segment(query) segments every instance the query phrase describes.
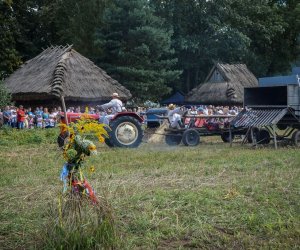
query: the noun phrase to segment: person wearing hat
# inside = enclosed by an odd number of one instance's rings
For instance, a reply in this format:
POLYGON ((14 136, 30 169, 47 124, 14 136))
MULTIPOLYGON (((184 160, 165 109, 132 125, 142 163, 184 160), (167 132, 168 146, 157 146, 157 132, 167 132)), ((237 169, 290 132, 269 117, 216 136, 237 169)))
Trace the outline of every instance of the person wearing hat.
POLYGON ((101 110, 107 112, 102 116, 100 117, 99 121, 100 123, 104 123, 108 125, 110 120, 111 119, 115 116, 114 115, 122 111, 123 104, 119 97, 118 93, 113 93, 111 97, 112 97, 112 100, 109 102, 102 105, 95 106, 101 110), (109 109, 111 111, 109 115, 106 114, 109 109))
POLYGON ((170 123, 171 128, 183 128, 184 126, 184 125, 181 120, 181 114, 180 116, 181 110, 181 108, 179 107, 175 108, 177 107, 173 104, 169 104, 168 109, 169 109, 168 114, 168 119, 170 123))

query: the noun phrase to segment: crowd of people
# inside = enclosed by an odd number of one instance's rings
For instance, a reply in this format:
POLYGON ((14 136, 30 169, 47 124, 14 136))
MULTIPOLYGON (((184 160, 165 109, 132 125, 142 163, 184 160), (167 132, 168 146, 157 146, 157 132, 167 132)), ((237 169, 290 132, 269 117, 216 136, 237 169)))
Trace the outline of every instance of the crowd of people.
POLYGON ((6 106, 2 112, 0 112, 0 119, 4 125, 9 126, 13 128, 23 129, 44 128, 51 128, 55 127, 58 121, 58 115, 61 111, 61 107, 50 109, 50 110, 46 107, 36 107, 33 111, 31 107, 25 108, 21 105, 19 107, 11 106, 6 106))
MULTIPOLYGON (((62 111, 61 107, 50 108, 41 106, 33 108, 29 107, 24 108, 21 104, 19 107, 13 106, 6 106, 2 112, 0 109, 0 123, 13 128, 23 129, 44 128, 55 128, 60 121, 60 115, 62 111)), ((206 106, 202 105, 198 106, 182 106, 176 107, 172 103, 167 107, 169 110, 169 120, 176 126, 180 123, 183 113, 190 115, 203 115, 207 116, 214 115, 237 115, 241 108, 236 106, 232 107, 226 106, 211 106, 213 105, 206 106)), ((101 117, 100 122, 106 123, 110 121, 104 121, 103 118, 109 119, 117 112, 125 111, 130 112, 134 112, 143 117, 146 123, 147 117, 147 112, 148 108, 142 107, 125 108, 124 106, 120 107, 120 110, 113 110, 113 107, 106 106, 102 105, 93 107, 91 106, 83 108, 79 106, 77 107, 69 107, 66 112, 75 113, 81 113, 96 114, 101 117)), ((186 122, 190 120, 187 118, 186 122)))
MULTIPOLYGON (((1 111, 0 109, 0 124, 14 128, 21 129, 46 128, 51 128, 55 127, 59 124, 62 111, 61 107, 57 107, 51 108, 40 106, 33 109, 30 107, 25 108, 21 105, 17 107, 15 106, 7 106, 1 111)), ((95 114, 100 116, 98 117, 108 117, 115 112, 110 108, 104 111, 99 108, 90 106, 84 108, 79 106, 77 107, 71 107, 67 108, 67 112, 72 113, 82 113, 95 114)), ((145 116, 147 109, 143 107, 127 108, 123 107, 122 111, 134 112, 141 116, 145 116)))
POLYGON ((236 116, 240 112, 242 108, 235 106, 231 107, 227 106, 218 106, 208 105, 192 106, 188 108, 184 106, 178 107, 171 103, 168 107, 168 119, 171 127, 174 128, 200 127, 206 126, 210 129, 215 129, 227 126, 231 118, 236 116))

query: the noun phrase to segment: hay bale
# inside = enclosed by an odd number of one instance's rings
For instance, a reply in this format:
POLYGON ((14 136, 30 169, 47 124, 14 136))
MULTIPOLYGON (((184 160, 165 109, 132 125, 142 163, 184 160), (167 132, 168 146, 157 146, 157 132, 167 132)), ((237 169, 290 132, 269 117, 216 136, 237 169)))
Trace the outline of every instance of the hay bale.
POLYGON ((158 129, 156 129, 153 135, 151 135, 148 141, 150 143, 163 143, 165 140, 165 128, 168 128, 169 124, 167 120, 165 120, 160 126, 158 129))

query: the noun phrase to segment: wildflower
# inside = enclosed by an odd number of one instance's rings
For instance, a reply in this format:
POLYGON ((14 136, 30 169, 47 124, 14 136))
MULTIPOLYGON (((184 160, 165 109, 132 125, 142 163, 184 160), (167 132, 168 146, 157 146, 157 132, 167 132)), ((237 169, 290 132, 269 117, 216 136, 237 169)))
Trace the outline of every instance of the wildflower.
POLYGON ((90 166, 89 171, 91 173, 95 172, 95 168, 92 164, 92 166, 90 166))

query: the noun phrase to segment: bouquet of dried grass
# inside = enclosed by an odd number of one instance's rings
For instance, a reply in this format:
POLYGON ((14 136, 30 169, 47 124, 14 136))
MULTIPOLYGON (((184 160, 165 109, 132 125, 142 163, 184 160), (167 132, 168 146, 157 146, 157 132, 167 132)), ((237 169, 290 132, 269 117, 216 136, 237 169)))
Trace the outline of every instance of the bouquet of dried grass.
POLYGON ((63 192, 58 195, 58 199, 49 206, 48 214, 51 219, 47 222, 45 234, 45 239, 47 248, 58 249, 111 249, 115 247, 117 240, 114 219, 112 213, 112 209, 108 203, 104 198, 97 197, 93 188, 87 181, 84 175, 84 165, 86 157, 97 153, 96 147, 93 142, 84 138, 85 134, 92 134, 96 135, 100 142, 104 142, 104 137, 108 137, 104 124, 99 124, 92 120, 81 118, 76 124, 72 123, 68 126, 62 125, 69 135, 63 148, 63 155, 66 160, 61 173, 61 179, 64 183, 63 192))

